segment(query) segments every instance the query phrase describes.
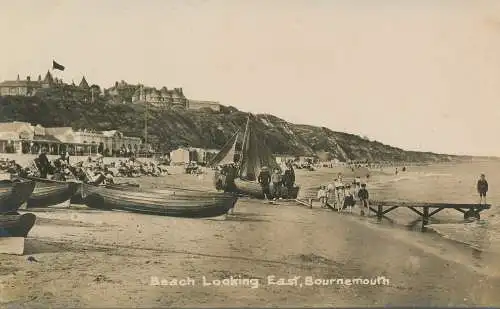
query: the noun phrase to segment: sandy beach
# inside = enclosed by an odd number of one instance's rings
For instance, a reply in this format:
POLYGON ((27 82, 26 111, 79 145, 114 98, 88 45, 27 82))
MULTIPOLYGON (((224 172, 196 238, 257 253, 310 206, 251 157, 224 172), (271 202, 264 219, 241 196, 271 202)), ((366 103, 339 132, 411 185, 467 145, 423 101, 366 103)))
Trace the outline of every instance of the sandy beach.
MULTIPOLYGON (((483 306, 500 304, 500 267, 497 262, 498 254, 490 241, 488 248, 479 248, 453 241, 431 232, 423 233, 410 229, 403 223, 417 218, 404 210, 394 214, 395 222, 378 222, 373 218, 360 217, 356 214, 339 214, 316 206, 310 209, 293 202, 279 202, 276 206, 265 202, 240 198, 232 216, 209 219, 186 219, 141 215, 117 211, 109 212, 88 209, 82 206, 73 206, 69 209, 36 210, 37 222, 27 239, 24 256, 0 255, 0 301, 2 305, 19 305, 26 308, 57 307, 163 307, 308 306, 438 305, 443 306, 469 305, 483 306), (258 279, 258 287, 243 283, 232 286, 214 286, 218 281, 231 278, 258 279), (155 277, 171 284, 173 279, 192 279, 195 283, 185 286, 154 286, 155 277), (379 285, 347 284, 347 279, 374 279, 387 278, 389 283, 379 280, 379 285), (269 276, 275 280, 297 278, 296 285, 282 286, 269 283, 269 276), (327 285, 307 285, 310 279, 344 279, 344 283, 322 281, 327 285), (28 261, 27 256, 33 256, 37 262, 28 261)), ((140 182, 142 186, 159 187, 164 183, 201 188, 210 188, 210 176, 199 177, 179 174, 160 178, 138 178, 126 181, 140 182)), ((395 175, 377 171, 370 182, 374 195, 390 197, 395 188, 407 186, 407 192, 414 192, 415 182, 394 181, 395 175)), ((297 171, 298 182, 303 186, 303 196, 315 191, 316 186, 334 177, 335 169, 322 169, 314 172, 297 171)), ((420 167, 404 176, 421 180, 420 173, 429 173, 430 167, 420 167)), ((450 221, 447 229, 466 230, 470 225, 450 221)), ((492 223, 496 218, 496 209, 491 209, 482 221, 492 223)), ((456 213, 449 219, 459 221, 461 217, 456 213)), ((488 229, 485 233, 495 235, 495 230, 488 229)), ((445 221, 450 214, 443 214, 440 218, 445 221)))

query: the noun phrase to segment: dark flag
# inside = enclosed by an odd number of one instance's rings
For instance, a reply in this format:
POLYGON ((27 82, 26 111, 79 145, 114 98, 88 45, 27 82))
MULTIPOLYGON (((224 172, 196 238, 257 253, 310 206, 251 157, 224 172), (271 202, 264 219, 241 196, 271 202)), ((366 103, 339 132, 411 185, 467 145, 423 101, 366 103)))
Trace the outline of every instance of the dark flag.
POLYGON ((63 65, 56 63, 58 62, 53 61, 53 68, 51 69, 61 70, 59 71, 64 71, 65 67, 63 65))

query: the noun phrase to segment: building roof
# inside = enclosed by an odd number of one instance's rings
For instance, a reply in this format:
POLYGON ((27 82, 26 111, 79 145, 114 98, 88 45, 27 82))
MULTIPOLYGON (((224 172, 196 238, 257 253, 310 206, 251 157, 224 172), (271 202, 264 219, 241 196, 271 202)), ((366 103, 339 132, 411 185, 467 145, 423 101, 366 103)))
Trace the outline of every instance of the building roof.
POLYGON ((45 83, 49 83, 50 84, 54 82, 54 80, 50 72, 51 71, 47 71, 47 73, 46 74, 43 82, 45 83))
POLYGON ((19 138, 19 135, 17 133, 13 132, 0 132, 0 140, 4 140, 2 141, 9 140, 15 140, 19 138))
POLYGON ((80 88, 87 89, 89 88, 89 86, 85 78, 85 76, 83 76, 81 81, 79 85, 80 88))
POLYGON ((37 81, 32 81, 22 80, 16 81, 4 81, 0 83, 0 87, 41 87, 41 83, 37 81))
POLYGON ((33 129, 30 123, 24 122, 3 122, 5 123, 0 123, 0 132, 19 132, 21 128, 26 127, 27 127, 31 130, 33 130, 33 129))
POLYGON ((122 135, 122 133, 117 130, 107 130, 109 131, 104 131, 100 132, 103 133, 101 134, 107 137, 112 137, 118 134, 118 135, 122 135))
POLYGON ((42 142, 48 142, 57 143, 61 143, 61 141, 55 137, 51 135, 46 134, 44 135, 36 135, 33 137, 33 141, 42 142))
POLYGON ((62 135, 68 132, 68 131, 72 131, 72 128, 70 127, 53 127, 49 128, 45 128, 45 132, 51 135, 62 135))

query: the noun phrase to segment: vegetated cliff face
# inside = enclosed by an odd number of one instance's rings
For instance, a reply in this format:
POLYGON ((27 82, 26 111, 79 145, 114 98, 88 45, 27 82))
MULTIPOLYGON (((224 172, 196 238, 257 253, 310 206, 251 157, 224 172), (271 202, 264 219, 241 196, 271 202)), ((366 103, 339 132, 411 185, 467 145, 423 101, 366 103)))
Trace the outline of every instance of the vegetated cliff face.
MULTIPOLYGON (((426 162, 448 161, 468 158, 436 154, 406 151, 377 142, 368 140, 356 135, 332 131, 323 127, 292 124, 274 116, 259 114, 254 116, 259 125, 255 126, 258 133, 274 153, 297 155, 311 155, 321 153, 340 160, 399 161, 415 161, 426 162)), ((130 136, 144 136, 145 113, 144 106, 129 104, 107 104, 104 98, 98 98, 95 103, 84 103, 73 97, 69 98, 52 94, 44 94, 43 96, 27 97, 0 97, 0 122, 24 121, 45 126, 70 126, 76 129, 83 128, 99 130, 119 130, 130 136)), ((186 110, 166 110, 148 109, 148 141, 158 144, 162 151, 169 151, 181 146, 187 146, 220 149, 233 134, 239 129, 243 130, 248 115, 231 107, 224 107, 220 114, 209 110, 192 111, 186 110)))

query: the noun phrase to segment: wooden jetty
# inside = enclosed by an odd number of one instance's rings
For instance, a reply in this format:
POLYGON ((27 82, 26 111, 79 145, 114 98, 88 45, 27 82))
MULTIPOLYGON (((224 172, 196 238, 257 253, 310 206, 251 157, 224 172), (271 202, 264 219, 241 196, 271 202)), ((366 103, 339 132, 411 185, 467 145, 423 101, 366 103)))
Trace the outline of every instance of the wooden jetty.
POLYGON ((463 213, 464 217, 466 220, 471 218, 480 219, 480 212, 491 208, 491 204, 470 204, 448 203, 422 202, 410 202, 388 201, 382 201, 374 200, 369 203, 370 210, 376 213, 376 216, 380 219, 393 210, 401 207, 409 209, 422 217, 422 228, 429 223, 429 219, 434 215, 445 209, 452 209, 457 211, 463 213), (417 210, 419 207, 422 211, 417 210))
MULTIPOLYGON (((372 200, 369 203, 369 209, 374 212, 379 220, 385 217, 387 219, 386 214, 398 208, 406 208, 418 214, 422 219, 422 229, 429 223, 429 219, 434 215, 445 209, 452 209, 462 213, 465 220, 473 218, 479 220, 480 218, 480 213, 485 210, 491 208, 491 204, 466 204, 454 203, 422 202, 386 201, 372 200)), ((309 198, 307 201, 296 199, 295 201, 302 205, 311 208, 313 199, 309 198)), ((358 200, 356 207, 360 207, 358 200)), ((328 207, 333 210, 332 206, 328 207)))

